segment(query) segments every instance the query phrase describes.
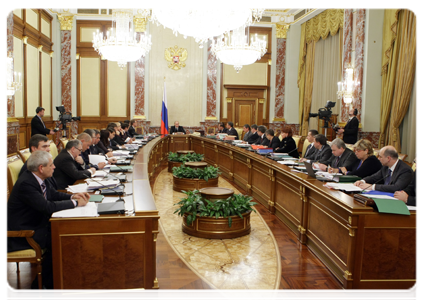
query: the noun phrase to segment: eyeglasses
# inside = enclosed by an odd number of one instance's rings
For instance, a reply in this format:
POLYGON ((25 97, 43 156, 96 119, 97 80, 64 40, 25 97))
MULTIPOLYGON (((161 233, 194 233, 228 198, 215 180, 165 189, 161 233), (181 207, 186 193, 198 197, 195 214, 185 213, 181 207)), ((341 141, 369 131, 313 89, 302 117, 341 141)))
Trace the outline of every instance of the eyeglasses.
POLYGON ((81 149, 77 148, 74 148, 80 151, 81 153, 82 151, 82 147, 81 149))
POLYGON ((354 152, 358 152, 363 151, 365 150, 359 149, 354 149, 354 152))

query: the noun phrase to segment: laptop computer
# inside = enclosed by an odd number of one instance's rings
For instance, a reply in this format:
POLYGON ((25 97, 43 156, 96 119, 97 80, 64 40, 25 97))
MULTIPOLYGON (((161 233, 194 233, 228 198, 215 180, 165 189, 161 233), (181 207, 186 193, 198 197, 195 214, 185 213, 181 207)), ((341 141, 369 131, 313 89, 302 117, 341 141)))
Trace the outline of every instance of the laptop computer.
POLYGON ((333 180, 330 179, 323 176, 316 175, 314 170, 313 169, 312 164, 305 161, 304 164, 306 168, 308 176, 310 176, 319 180, 320 181, 332 182, 333 180))

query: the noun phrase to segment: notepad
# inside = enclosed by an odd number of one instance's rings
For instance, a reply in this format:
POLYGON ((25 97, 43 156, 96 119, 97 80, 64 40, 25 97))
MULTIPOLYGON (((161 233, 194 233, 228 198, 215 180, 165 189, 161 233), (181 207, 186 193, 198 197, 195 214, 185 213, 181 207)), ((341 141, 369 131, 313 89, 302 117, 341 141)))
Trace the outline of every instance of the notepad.
POLYGON ((104 196, 102 195, 90 195, 89 203, 90 202, 102 202, 104 198, 104 196))
POLYGON ((52 218, 59 218, 80 217, 93 217, 98 216, 97 207, 95 203, 93 202, 89 202, 84 206, 80 206, 70 209, 68 209, 56 212, 52 214, 52 218))

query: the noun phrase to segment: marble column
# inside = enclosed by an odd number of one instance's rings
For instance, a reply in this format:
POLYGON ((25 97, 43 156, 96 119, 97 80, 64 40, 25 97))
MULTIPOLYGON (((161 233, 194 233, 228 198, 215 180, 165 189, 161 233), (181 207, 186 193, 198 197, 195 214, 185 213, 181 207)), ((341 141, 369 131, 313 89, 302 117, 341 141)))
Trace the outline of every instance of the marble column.
MULTIPOLYGON (((344 25, 343 29, 344 31, 343 42, 344 40, 343 47, 343 80, 345 83, 346 75, 346 69, 349 64, 352 64, 351 51, 352 53, 353 23, 353 9, 344 9, 344 25)), ((349 107, 342 100, 342 104, 339 122, 343 123, 347 122, 348 118, 348 113, 349 107)))
MULTIPOLYGON (((71 41, 72 37, 71 32, 73 24, 73 15, 60 15, 59 13, 58 18, 60 22, 61 44, 61 101, 62 105, 64 105, 66 112, 72 112, 72 98, 71 94, 72 86, 72 80, 71 73, 72 75, 71 62, 71 41)), ((78 123, 73 121, 68 124, 69 128, 70 135, 76 135, 78 132, 78 123)))
POLYGON ((275 95, 274 119, 274 121, 285 121, 284 116, 284 108, 285 86, 285 69, 286 47, 286 38, 277 38, 277 48, 276 71, 275 95))
POLYGON ((212 43, 213 42, 209 41, 207 51, 207 90, 206 109, 206 113, 205 122, 200 122, 200 124, 203 128, 202 129, 208 132, 209 128, 215 128, 215 132, 218 126, 217 110, 217 84, 216 86, 217 80, 217 59, 215 55, 211 52, 212 43))
POLYGON ((356 14, 356 20, 355 24, 356 28, 355 45, 355 51, 354 74, 353 101, 353 107, 357 109, 358 113, 357 118, 361 121, 362 99, 362 86, 363 78, 364 56, 365 27, 366 9, 357 9, 356 14))
MULTIPOLYGON (((19 148, 19 121, 15 118, 15 113, 14 96, 7 96, 7 155, 16 154, 19 148)), ((13 18, 13 10, 7 17, 7 53, 11 53, 12 58, 14 54, 13 43, 13 29, 14 25, 13 18)))

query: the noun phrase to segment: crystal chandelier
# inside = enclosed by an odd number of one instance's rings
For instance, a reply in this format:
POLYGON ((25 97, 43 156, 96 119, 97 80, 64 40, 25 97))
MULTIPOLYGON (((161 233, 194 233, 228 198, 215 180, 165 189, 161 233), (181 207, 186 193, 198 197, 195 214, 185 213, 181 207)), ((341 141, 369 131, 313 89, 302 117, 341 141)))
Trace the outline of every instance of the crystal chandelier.
POLYGON ((13 53, 9 52, 7 58, 7 87, 7 96, 10 97, 14 95, 16 91, 20 91, 22 87, 21 78, 21 73, 19 72, 20 73, 13 72, 14 67, 13 64, 13 59, 12 54, 13 53), (18 81, 13 81, 16 80, 18 81))
POLYGON ((213 7, 209 7, 202 9, 192 9, 186 8, 173 7, 164 9, 152 9, 151 22, 161 24, 166 28, 172 29, 175 35, 180 34, 185 38, 188 36, 193 37, 200 47, 210 39, 223 34, 241 26, 248 26, 261 20, 264 9, 251 9, 247 8, 229 9, 224 9, 213 7))
POLYGON ((113 10, 112 19, 112 28, 110 32, 108 30, 105 38, 102 32, 93 33, 93 47, 101 56, 110 61, 117 61, 119 67, 122 69, 126 66, 127 62, 136 61, 147 54, 151 48, 151 35, 141 35, 140 41, 137 41, 136 36, 136 32, 134 31, 133 16, 132 10, 113 10))
POLYGON ((345 81, 343 82, 338 82, 338 93, 337 91, 338 100, 344 99, 344 103, 348 106, 352 101, 353 88, 354 84, 353 77, 354 69, 349 63, 345 71, 346 73, 345 81))
POLYGON ((242 66, 252 64, 261 58, 267 51, 266 46, 267 44, 265 38, 261 39, 258 38, 257 34, 252 38, 250 39, 248 27, 246 31, 245 26, 241 26, 230 33, 221 36, 217 41, 213 40, 211 50, 223 64, 233 65, 237 73, 241 70, 242 66))

